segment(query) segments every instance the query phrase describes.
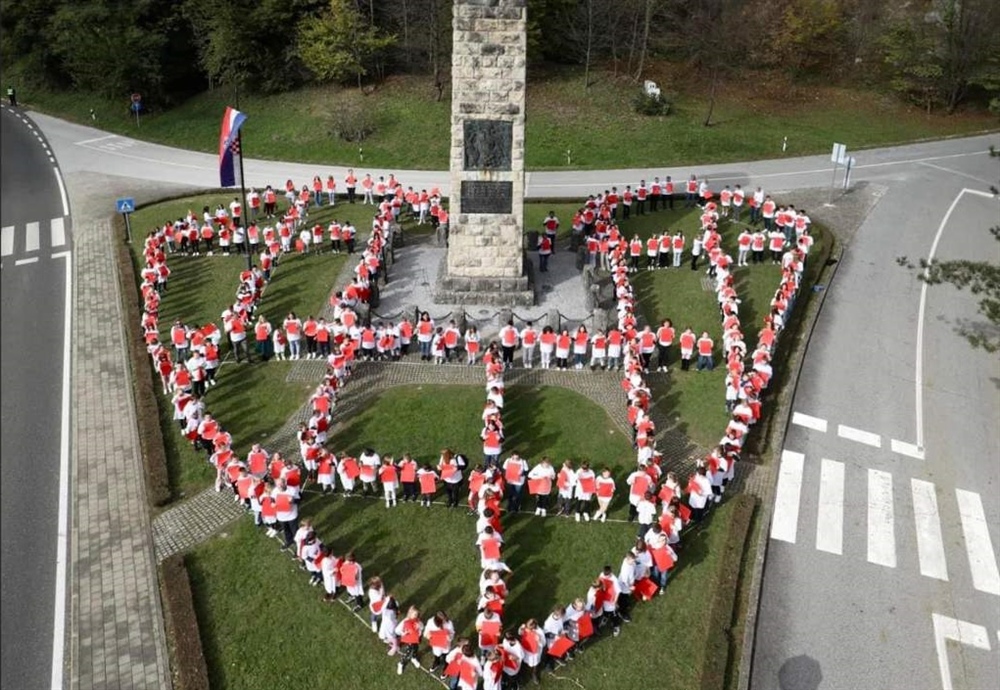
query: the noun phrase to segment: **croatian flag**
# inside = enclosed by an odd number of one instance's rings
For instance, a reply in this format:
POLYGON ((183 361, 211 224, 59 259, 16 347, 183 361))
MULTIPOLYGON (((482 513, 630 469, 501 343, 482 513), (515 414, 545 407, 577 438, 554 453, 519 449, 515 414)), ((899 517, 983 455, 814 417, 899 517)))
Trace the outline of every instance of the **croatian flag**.
POLYGON ((232 187, 243 182, 239 179, 239 158, 241 154, 238 135, 240 128, 248 116, 228 106, 222 120, 219 143, 219 153, 220 187, 232 187))

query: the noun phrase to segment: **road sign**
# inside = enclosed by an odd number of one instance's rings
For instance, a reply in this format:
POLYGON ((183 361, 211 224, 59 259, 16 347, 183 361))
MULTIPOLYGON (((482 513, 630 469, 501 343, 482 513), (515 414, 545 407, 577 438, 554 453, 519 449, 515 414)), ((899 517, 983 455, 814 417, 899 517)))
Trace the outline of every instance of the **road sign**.
POLYGON ((133 103, 137 103, 141 102, 142 98, 141 94, 137 93, 133 93, 131 96, 131 100, 133 103))
POLYGON ((833 145, 831 156, 831 162, 842 165, 846 165, 846 156, 847 150, 845 144, 835 143, 833 145))
POLYGON ((141 101, 133 101, 131 105, 131 108, 132 112, 137 113, 142 110, 142 105, 141 101))
POLYGON ((135 203, 134 198, 121 198, 116 200, 116 213, 128 214, 134 212, 135 208, 135 203))

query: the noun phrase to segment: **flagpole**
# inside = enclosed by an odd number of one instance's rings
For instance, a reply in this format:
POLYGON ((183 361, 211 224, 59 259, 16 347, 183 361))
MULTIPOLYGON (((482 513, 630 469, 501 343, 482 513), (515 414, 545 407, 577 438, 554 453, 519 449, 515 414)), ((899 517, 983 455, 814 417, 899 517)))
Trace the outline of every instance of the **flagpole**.
POLYGON ((240 181, 242 204, 241 224, 243 225, 244 242, 247 258, 247 269, 250 270, 253 266, 253 259, 251 252, 248 234, 250 210, 247 204, 247 199, 245 185, 245 178, 243 161, 244 151, 242 141, 242 126, 237 133, 237 140, 240 153, 239 157, 240 181))

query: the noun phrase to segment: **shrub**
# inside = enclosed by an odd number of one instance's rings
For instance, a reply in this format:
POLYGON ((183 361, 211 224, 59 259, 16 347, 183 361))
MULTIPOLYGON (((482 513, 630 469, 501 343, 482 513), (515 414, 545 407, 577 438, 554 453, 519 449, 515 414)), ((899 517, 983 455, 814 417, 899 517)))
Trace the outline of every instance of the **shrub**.
POLYGON ((633 106, 636 113, 648 116, 666 116, 670 114, 672 107, 672 103, 670 99, 662 94, 652 94, 648 93, 644 90, 640 90, 633 100, 633 106))

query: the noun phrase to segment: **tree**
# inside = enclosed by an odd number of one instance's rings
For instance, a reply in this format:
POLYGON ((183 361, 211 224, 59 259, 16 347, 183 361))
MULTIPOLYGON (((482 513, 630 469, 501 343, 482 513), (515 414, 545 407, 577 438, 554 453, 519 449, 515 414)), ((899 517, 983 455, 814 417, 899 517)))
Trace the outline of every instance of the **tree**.
POLYGON ((303 20, 299 26, 298 41, 298 52, 304 64, 317 80, 340 82, 356 80, 360 89, 364 75, 368 74, 373 62, 382 52, 395 43, 395 36, 385 35, 376 27, 365 20, 353 5, 346 0, 330 0, 329 9, 318 17, 303 20))

